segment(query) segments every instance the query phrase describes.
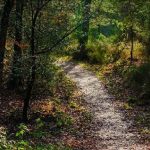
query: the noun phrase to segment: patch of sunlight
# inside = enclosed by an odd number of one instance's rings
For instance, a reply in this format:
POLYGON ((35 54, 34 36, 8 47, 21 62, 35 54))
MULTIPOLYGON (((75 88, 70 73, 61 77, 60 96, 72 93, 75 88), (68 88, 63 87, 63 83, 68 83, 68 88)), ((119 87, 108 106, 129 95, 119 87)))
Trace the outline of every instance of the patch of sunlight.
POLYGON ((66 62, 71 60, 73 58, 70 56, 62 56, 57 60, 60 62, 66 62))
POLYGON ((127 103, 124 104, 124 109, 128 110, 132 110, 133 109, 132 106, 131 106, 127 103))
POLYGON ((149 134, 150 136, 150 129, 146 128, 145 128, 141 130, 141 133, 144 134, 149 134))

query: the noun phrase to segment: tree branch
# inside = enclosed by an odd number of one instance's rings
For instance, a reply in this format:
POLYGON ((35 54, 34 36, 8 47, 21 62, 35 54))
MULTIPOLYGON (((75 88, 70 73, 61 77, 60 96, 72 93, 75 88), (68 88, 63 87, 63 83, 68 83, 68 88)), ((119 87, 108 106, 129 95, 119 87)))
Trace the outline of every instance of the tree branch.
POLYGON ((67 37, 71 34, 83 24, 79 24, 79 25, 75 27, 67 33, 59 40, 55 43, 54 43, 52 47, 48 48, 44 48, 41 52, 36 53, 36 55, 47 53, 51 51, 56 47, 67 37))
MULTIPOLYGON (((56 41, 56 43, 54 43, 52 47, 48 48, 45 48, 40 51, 42 52, 38 52, 34 55, 36 55, 44 54, 50 52, 56 47, 66 38, 79 28, 81 26, 83 26, 81 25, 85 22, 82 22, 79 24, 71 30, 66 33, 60 40, 56 41)), ((100 6, 102 6, 103 0, 101 0, 100 6)), ((92 15, 89 17, 91 18, 94 16, 92 15)), ((98 14, 96 13, 95 13, 96 15, 98 14)))

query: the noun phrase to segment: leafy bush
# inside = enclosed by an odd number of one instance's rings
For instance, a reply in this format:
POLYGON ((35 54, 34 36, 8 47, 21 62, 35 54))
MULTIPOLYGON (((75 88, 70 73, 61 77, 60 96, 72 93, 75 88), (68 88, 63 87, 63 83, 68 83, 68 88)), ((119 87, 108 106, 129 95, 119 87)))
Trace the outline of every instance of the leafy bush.
POLYGON ((144 84, 149 82, 150 78, 150 63, 147 63, 140 66, 141 67, 132 66, 130 67, 127 73, 128 78, 129 76, 129 81, 136 84, 137 86, 137 84, 141 86, 145 85, 144 84))
MULTIPOLYGON (((49 57, 46 56, 42 56, 37 59, 36 81, 35 86, 36 87, 35 90, 37 90, 37 88, 38 88, 44 92, 46 91, 51 92, 53 88, 54 87, 55 87, 57 79, 56 80, 58 72, 58 67, 55 67, 57 66, 53 64, 54 60, 54 59, 49 56, 49 57)), ((53 94, 52 92, 51 94, 53 94)))
POLYGON ((12 150, 14 147, 15 141, 8 141, 7 139, 7 135, 5 129, 0 128, 0 150, 12 150))
POLYGON ((139 67, 134 66, 130 67, 126 73, 127 79, 127 83, 131 86, 133 87, 138 91, 140 100, 140 104, 150 104, 150 63, 146 63, 144 64, 139 67))
POLYGON ((71 125, 73 120, 72 119, 72 118, 65 113, 60 111, 58 111, 58 113, 57 111, 55 115, 56 121, 56 123, 58 127, 66 126, 71 125))
POLYGON ((18 131, 16 132, 16 136, 18 140, 17 141, 15 145, 15 146, 18 150, 22 150, 26 149, 31 150, 32 148, 30 145, 30 143, 28 141, 24 140, 24 136, 27 134, 28 130, 27 126, 25 124, 21 123, 18 127, 18 131))
POLYGON ((24 135, 25 135, 28 130, 27 126, 23 124, 20 124, 18 127, 18 131, 16 133, 16 137, 20 139, 22 139, 24 135))
POLYGON ((26 133, 27 132, 27 128, 24 124, 20 124, 18 127, 18 130, 15 135, 18 140, 9 140, 7 139, 7 135, 5 130, 1 131, 0 132, 0 150, 15 150, 15 149, 19 150, 23 150, 28 149, 28 150, 32 149, 28 141, 24 140, 23 137, 26 133))
POLYGON ((107 53, 106 55, 107 47, 105 44, 98 42, 100 43, 92 43, 88 45, 88 57, 90 62, 94 63, 98 63, 102 64, 106 61, 107 53))

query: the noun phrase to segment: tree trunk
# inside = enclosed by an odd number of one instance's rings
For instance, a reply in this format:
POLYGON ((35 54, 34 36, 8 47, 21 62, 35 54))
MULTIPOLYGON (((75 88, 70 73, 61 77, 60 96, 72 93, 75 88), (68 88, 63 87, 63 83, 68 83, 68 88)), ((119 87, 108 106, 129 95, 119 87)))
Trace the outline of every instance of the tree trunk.
POLYGON ((2 16, 1 20, 0 31, 0 85, 2 82, 3 66, 4 56, 5 52, 5 48, 7 36, 7 34, 9 23, 9 19, 10 13, 12 9, 14 4, 14 0, 6 0, 2 16))
POLYGON ((31 39, 31 43, 30 41, 31 49, 31 55, 32 61, 31 74, 31 78, 29 77, 27 86, 26 95, 24 100, 23 115, 23 121, 26 122, 28 121, 28 112, 29 104, 30 100, 33 87, 35 81, 36 69, 36 65, 35 50, 35 32, 36 20, 37 16, 36 15, 34 19, 32 19, 32 24, 31 39))
POLYGON ((22 25, 23 27, 22 20, 23 10, 24 0, 16 0, 16 17, 15 34, 15 38, 14 49, 13 64, 11 73, 10 78, 8 84, 8 88, 13 89, 14 89, 21 85, 21 59, 20 61, 22 54, 22 50, 21 46, 22 38, 22 25))
POLYGON ((88 37, 89 29, 90 16, 91 2, 93 0, 84 0, 83 3, 83 15, 82 13, 83 17, 82 31, 81 35, 82 34, 79 43, 80 41, 79 45, 80 43, 80 54, 81 58, 85 56, 83 55, 86 55, 86 45, 88 41, 88 37))
MULTIPOLYGON (((28 120, 28 112, 30 100, 33 87, 36 77, 36 64, 35 49, 35 33, 36 21, 40 12, 44 6, 45 6, 51 1, 49 0, 47 1, 40 6, 41 5, 38 5, 38 7, 34 15, 34 10, 32 10, 32 19, 31 34, 31 39, 30 43, 31 51, 31 57, 32 61, 31 64, 32 62, 31 67, 32 65, 31 70, 31 79, 29 76, 26 93, 24 100, 23 114, 22 118, 24 122, 27 122, 28 120)), ((39 4, 41 3, 37 3, 39 4)))
POLYGON ((32 71, 31 76, 31 80, 29 76, 27 87, 26 94, 26 95, 24 99, 23 115, 23 122, 25 122, 25 124, 28 120, 28 114, 29 104, 31 96, 34 83, 35 79, 36 69, 35 58, 33 58, 32 61, 32 65, 33 65, 31 69, 31 73, 32 71))

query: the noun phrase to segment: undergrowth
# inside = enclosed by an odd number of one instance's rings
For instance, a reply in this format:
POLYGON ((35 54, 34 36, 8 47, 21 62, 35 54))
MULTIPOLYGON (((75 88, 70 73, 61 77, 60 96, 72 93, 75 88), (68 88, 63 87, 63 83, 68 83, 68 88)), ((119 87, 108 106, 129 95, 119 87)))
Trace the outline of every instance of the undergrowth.
MULTIPOLYGON (((68 144, 67 137, 68 139, 70 135, 75 137, 77 132, 81 130, 84 131, 81 121, 85 120, 84 121, 85 128, 89 124, 91 119, 90 117, 90 113, 86 110, 82 104, 81 94, 78 91, 74 83, 66 77, 64 73, 58 68, 56 73, 54 77, 46 87, 50 86, 49 90, 44 91, 43 86, 44 84, 37 86, 33 92, 31 103, 31 107, 29 113, 29 120, 28 124, 24 124, 20 123, 20 117, 22 104, 22 100, 15 101, 13 100, 18 98, 16 96, 12 97, 11 93, 9 98, 5 96, 6 92, 5 90, 3 97, 8 101, 0 110, 2 112, 1 117, 4 122, 0 125, 3 129, 0 128, 0 150, 70 150, 75 147, 80 149, 84 145, 76 145, 74 140, 73 142, 68 144), (64 136, 67 140, 62 140, 64 136), (48 91, 52 92, 48 94, 48 91)), ((47 82, 43 81, 45 84, 47 82)))

